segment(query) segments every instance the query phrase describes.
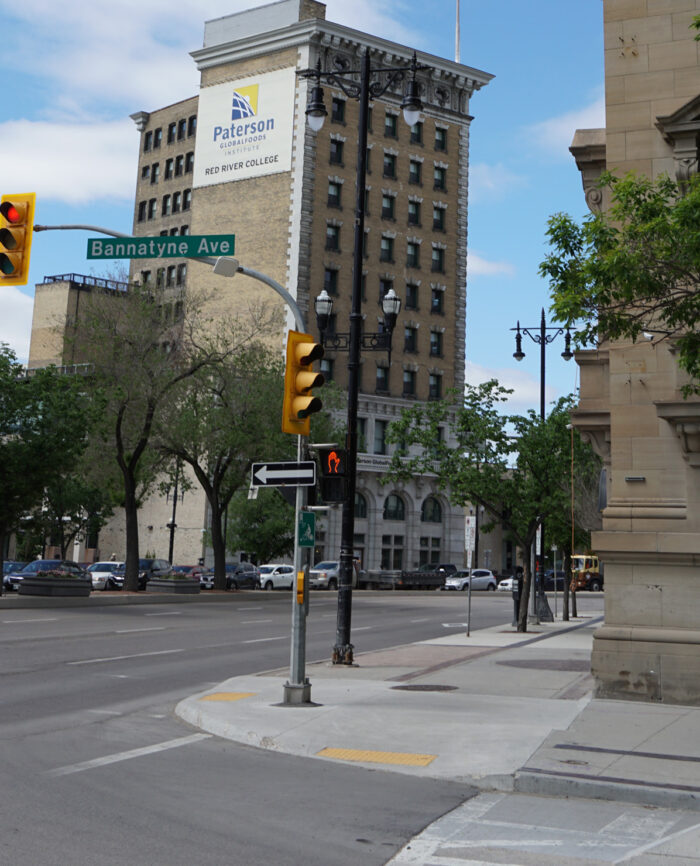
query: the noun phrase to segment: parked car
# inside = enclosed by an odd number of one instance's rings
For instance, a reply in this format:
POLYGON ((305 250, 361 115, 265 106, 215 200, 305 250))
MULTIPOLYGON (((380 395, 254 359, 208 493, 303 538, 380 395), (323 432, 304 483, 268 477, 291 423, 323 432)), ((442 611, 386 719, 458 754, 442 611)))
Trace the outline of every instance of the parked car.
POLYGON ((323 561, 314 565, 309 571, 309 589, 320 589, 337 590, 339 582, 339 569, 340 565, 339 561, 323 561))
POLYGON ((288 564, 278 564, 273 563, 260 566, 260 587, 269 591, 279 588, 293 588, 295 578, 293 566, 288 564))
POLYGON ((28 564, 26 562, 9 560, 3 560, 3 577, 8 574, 18 572, 28 564))
MULTIPOLYGON (((172 573, 172 566, 166 559, 139 559, 138 590, 145 590, 147 584, 150 579, 154 577, 165 577, 172 573)), ((113 572, 113 580, 118 584, 119 588, 123 587, 125 572, 125 563, 121 568, 117 569, 113 572)))
POLYGON ((78 563, 71 561, 56 559, 43 559, 33 561, 20 570, 15 572, 11 572, 3 577, 3 582, 6 589, 14 590, 18 590, 20 584, 25 577, 37 575, 39 572, 52 571, 56 571, 80 578, 91 583, 91 577, 78 563))
POLYGON ((517 582, 514 577, 510 577, 502 580, 498 583, 497 590, 505 592, 512 592, 517 582))
POLYGON ((87 571, 91 578, 93 590, 111 590, 120 589, 121 587, 113 577, 115 571, 125 565, 122 561, 104 561, 93 563, 87 567, 87 571))
POLYGON ((497 582, 495 577, 491 571, 487 569, 472 569, 470 573, 470 570, 458 571, 448 576, 442 589, 447 590, 468 591, 470 583, 473 591, 480 590, 495 591, 497 587, 497 582))
POLYGON ((260 573, 258 567, 249 562, 242 562, 238 563, 226 563, 226 589, 233 590, 245 588, 252 589, 257 589, 260 584, 260 573))
POLYGON ((556 579, 552 568, 544 572, 543 589, 546 591, 563 591, 566 579, 566 572, 563 570, 556 570, 556 579))

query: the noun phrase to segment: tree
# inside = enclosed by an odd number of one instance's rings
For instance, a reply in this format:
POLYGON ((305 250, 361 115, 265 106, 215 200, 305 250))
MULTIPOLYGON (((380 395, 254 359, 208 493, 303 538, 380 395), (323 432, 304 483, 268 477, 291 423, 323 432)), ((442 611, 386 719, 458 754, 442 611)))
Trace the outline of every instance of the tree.
POLYGON ((635 340, 645 332, 660 340, 670 340, 677 346, 679 366, 689 374, 690 382, 684 389, 685 395, 700 393, 700 186, 700 178, 695 176, 682 186, 664 175, 654 180, 629 174, 622 179, 605 172, 600 183, 610 191, 611 205, 605 212, 590 214, 579 224, 566 214, 557 214, 549 219, 547 234, 553 250, 540 265, 540 274, 549 277, 553 300, 553 309, 557 320, 568 323, 584 321, 575 338, 584 346, 602 340, 624 338, 635 340))
POLYGON ((256 499, 248 499, 245 490, 240 490, 233 496, 228 511, 228 520, 226 537, 228 550, 233 551, 241 550, 247 552, 253 560, 259 563, 273 562, 292 553, 294 546, 294 518, 295 510, 276 489, 261 489, 256 499))
POLYGON ((85 447, 89 416, 86 410, 83 381, 76 377, 63 375, 53 366, 27 373, 10 348, 3 344, 0 348, 0 535, 0 560, 4 554, 7 535, 19 526, 19 522, 33 507, 42 502, 45 489, 74 467, 85 447))
POLYGON ((511 392, 492 380, 477 386, 467 385, 462 399, 455 391, 443 400, 418 405, 403 411, 400 419, 390 425, 387 438, 397 445, 386 478, 393 480, 407 479, 416 474, 433 475, 438 487, 449 495, 453 504, 483 506, 489 518, 482 527, 486 532, 499 522, 524 553, 524 591, 520 601, 518 631, 527 631, 527 609, 531 582, 530 555, 539 524, 543 519, 546 524, 567 511, 567 488, 561 481, 567 477, 569 462, 569 434, 561 419, 569 417, 566 405, 558 404, 544 421, 532 410, 525 416, 500 414, 499 406, 511 392), (450 437, 440 435, 440 428, 450 430, 450 437))
POLYGON ((139 553, 138 510, 141 502, 156 483, 163 466, 163 455, 149 445, 164 407, 173 398, 176 387, 205 367, 222 360, 218 350, 202 342, 207 324, 202 311, 205 298, 190 293, 175 297, 160 287, 132 285, 127 292, 106 290, 96 294, 82 306, 80 326, 75 339, 74 355, 92 365, 92 381, 94 392, 102 402, 103 410, 95 431, 102 441, 106 454, 115 460, 121 477, 126 527, 126 564, 124 589, 137 590, 139 553))

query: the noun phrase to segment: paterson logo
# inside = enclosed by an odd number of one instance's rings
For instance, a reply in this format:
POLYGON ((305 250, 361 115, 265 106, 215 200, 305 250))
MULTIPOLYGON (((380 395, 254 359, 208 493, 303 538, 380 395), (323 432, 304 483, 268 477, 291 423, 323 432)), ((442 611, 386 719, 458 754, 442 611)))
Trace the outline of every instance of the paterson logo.
POLYGON ((274 129, 274 118, 258 118, 258 102, 259 84, 239 88, 233 91, 232 99, 231 122, 229 126, 215 126, 213 132, 213 142, 219 142, 220 147, 230 147, 241 144, 249 144, 266 139, 265 133, 274 129))

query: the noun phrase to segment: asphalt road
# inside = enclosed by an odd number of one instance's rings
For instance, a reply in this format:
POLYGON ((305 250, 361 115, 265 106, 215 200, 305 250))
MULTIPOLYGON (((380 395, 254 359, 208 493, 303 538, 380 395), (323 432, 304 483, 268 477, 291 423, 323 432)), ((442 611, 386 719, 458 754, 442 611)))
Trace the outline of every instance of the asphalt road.
MULTIPOLYGON (((232 676, 289 666, 291 593, 239 593, 223 603, 191 603, 109 607, 12 610, 10 600, 0 606, 1 688, 0 698, 1 863, 28 866, 126 864, 246 864, 383 864, 411 837, 473 793, 464 786, 300 759, 253 749, 201 734, 172 716, 172 708, 179 699, 232 676)), ((445 593, 415 594, 355 594, 353 608, 353 639, 357 654, 464 629, 467 597, 445 593)), ((336 596, 332 593, 313 593, 308 624, 307 659, 328 659, 335 635, 336 596)), ((474 593, 471 628, 507 621, 513 608, 509 595, 474 593)))

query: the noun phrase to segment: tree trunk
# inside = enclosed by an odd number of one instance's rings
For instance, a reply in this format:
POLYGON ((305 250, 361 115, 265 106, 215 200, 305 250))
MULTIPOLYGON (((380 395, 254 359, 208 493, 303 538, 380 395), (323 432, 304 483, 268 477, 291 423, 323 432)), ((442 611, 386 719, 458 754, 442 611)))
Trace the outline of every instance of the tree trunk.
POLYGON ((132 474, 127 469, 124 473, 124 481, 125 497, 124 506, 126 522, 126 550, 125 575, 123 589, 127 591, 138 591, 139 555, 138 510, 136 494, 136 484, 132 474))
POLYGON ((220 504, 217 496, 215 503, 211 503, 212 513, 211 535, 214 558, 214 590, 226 590, 226 576, 225 569, 226 553, 223 533, 222 528, 222 520, 223 510, 220 504))
POLYGON ((529 549, 528 551, 528 560, 524 567, 523 588, 520 599, 519 606, 517 632, 527 633, 528 611, 531 587, 531 572, 529 564, 529 549))

